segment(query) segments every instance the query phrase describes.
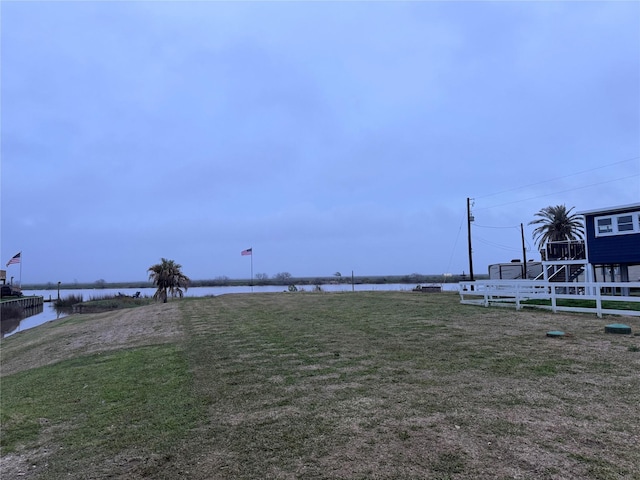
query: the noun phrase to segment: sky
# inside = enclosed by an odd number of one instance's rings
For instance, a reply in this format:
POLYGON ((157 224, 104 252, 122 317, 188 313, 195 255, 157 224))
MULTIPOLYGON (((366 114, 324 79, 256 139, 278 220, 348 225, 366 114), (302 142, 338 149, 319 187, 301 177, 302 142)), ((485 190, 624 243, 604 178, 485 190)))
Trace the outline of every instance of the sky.
POLYGON ((26 283, 147 280, 149 267, 164 258, 175 260, 191 279, 248 278, 252 274, 287 272, 296 277, 343 275, 468 274, 467 197, 474 219, 471 229, 474 273, 486 273, 489 265, 522 257, 522 223, 528 260, 540 260, 529 223, 546 206, 563 204, 577 212, 640 202, 640 3, 631 1, 549 2, 198 1, 0 2, 1 235, 0 256, 3 267, 15 253, 22 252, 22 264, 6 266, 7 276, 26 283), (253 257, 239 254, 253 247, 253 257))

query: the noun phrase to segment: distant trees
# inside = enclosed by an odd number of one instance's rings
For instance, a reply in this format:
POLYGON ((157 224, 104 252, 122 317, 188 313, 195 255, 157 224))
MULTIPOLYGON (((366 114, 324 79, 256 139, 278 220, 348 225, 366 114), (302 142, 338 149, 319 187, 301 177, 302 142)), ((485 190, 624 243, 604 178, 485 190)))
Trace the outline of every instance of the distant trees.
POLYGON ((289 285, 290 282, 291 284, 291 274, 288 272, 280 272, 278 273, 277 273, 271 277, 273 279, 271 283, 275 285, 289 285))
POLYGON ((579 215, 571 213, 575 206, 567 210, 566 205, 559 205, 555 206, 549 206, 542 209, 535 214, 538 219, 529 222, 529 225, 539 225, 533 232, 533 238, 540 251, 547 242, 574 240, 579 240, 584 238, 584 228, 581 217, 579 215))
POLYGON ((154 299, 162 299, 163 303, 167 302, 168 293, 173 297, 178 296, 183 297, 182 287, 186 291, 191 280, 181 271, 182 266, 176 263, 172 260, 161 258, 161 262, 151 266, 148 270, 149 274, 149 278, 157 288, 157 290, 154 295, 154 299))
POLYGON ((276 273, 273 278, 281 282, 285 282, 291 278, 291 274, 288 272, 279 272, 281 273, 276 273))
POLYGON ((100 280, 96 280, 95 283, 96 288, 102 289, 105 288, 106 284, 106 281, 103 279, 98 279, 100 280))
POLYGON ((427 283, 429 281, 427 276, 419 273, 414 273, 401 277, 401 281, 404 283, 416 283, 414 284, 427 283))

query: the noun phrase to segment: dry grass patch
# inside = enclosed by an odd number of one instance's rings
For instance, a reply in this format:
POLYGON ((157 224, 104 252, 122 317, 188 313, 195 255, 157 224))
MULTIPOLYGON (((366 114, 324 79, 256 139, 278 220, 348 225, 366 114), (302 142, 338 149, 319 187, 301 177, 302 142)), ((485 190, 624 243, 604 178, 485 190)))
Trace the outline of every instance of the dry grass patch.
MULTIPOLYGON (((640 337, 604 334, 604 326, 612 321, 588 316, 460 305, 456 295, 403 292, 352 292, 234 295, 174 302, 169 323, 189 370, 190 395, 203 407, 189 435, 147 452, 139 460, 157 467, 134 467, 135 477, 121 467, 108 474, 85 465, 84 478, 124 478, 257 479, 509 479, 637 479, 640 468, 640 421, 637 408, 640 403, 640 355, 634 348, 640 346, 640 337), (546 338, 546 331, 560 329, 572 334, 562 339, 546 338)), ((636 332, 640 330, 639 319, 624 319, 636 332)), ((26 355, 18 339, 13 349, 17 356, 26 355)), ((131 452, 134 445, 124 445, 121 452, 131 452)))
POLYGON ((3 340, 0 355, 1 372, 3 376, 83 355, 144 345, 151 345, 165 343, 174 343, 181 338, 181 325, 179 321, 178 302, 172 302, 165 304, 157 304, 113 312, 94 314, 75 315, 47 323, 39 327, 19 332, 3 340))
MULTIPOLYGON (((211 300, 211 310, 226 313, 208 317, 216 332, 206 349, 190 348, 201 392, 208 398, 211 425, 219 425, 232 416, 235 425, 203 434, 202 457, 213 451, 235 478, 421 478, 636 478, 640 455, 631 445, 640 440, 639 420, 629 416, 640 398, 639 357, 627 348, 638 343, 638 338, 604 335, 606 321, 587 316, 460 306, 455 296, 376 292, 356 294, 253 295, 242 298, 222 297, 211 300), (560 328, 574 335, 562 340, 546 338, 546 331, 560 328)), ((223 470, 208 472, 209 478, 224 478, 223 470)))

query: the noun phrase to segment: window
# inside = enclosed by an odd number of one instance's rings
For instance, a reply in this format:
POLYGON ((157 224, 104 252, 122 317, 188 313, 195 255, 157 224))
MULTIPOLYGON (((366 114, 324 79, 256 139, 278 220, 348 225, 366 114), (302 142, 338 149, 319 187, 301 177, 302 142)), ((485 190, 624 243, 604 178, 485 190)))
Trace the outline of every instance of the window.
POLYGON ((625 216, 621 216, 617 217, 617 221, 618 231, 620 232, 627 231, 631 231, 634 229, 633 220, 633 216, 631 215, 623 215, 625 216))
POLYGON ((640 212, 634 212, 617 215, 613 215, 598 217, 595 218, 595 231, 596 237, 629 234, 640 233, 640 212))
POLYGON ((612 225, 612 218, 599 218, 601 219, 597 219, 597 224, 598 228, 597 230, 598 234, 604 234, 611 233, 613 232, 612 225))

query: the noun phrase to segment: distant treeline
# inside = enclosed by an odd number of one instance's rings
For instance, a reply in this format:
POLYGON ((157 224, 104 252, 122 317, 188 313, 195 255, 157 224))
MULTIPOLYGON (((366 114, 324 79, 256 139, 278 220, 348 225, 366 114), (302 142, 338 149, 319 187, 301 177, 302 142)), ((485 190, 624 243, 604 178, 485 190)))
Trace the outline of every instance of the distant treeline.
MULTIPOLYGON (((421 274, 414 274, 404 275, 366 276, 347 276, 297 277, 280 274, 276 275, 272 278, 266 278, 242 279, 232 279, 225 277, 218 277, 214 279, 192 280, 189 287, 204 287, 264 285, 272 285, 276 286, 296 284, 301 285, 352 284, 382 284, 429 284, 456 283, 470 279, 465 275, 453 275, 449 276, 421 274)), ((60 289, 99 289, 104 288, 115 289, 138 288, 154 288, 153 283, 146 281, 120 282, 107 282, 101 279, 91 283, 73 282, 60 282, 60 289)), ((23 284, 22 288, 26 290, 55 290, 59 287, 57 283, 48 282, 44 284, 23 284)), ((489 275, 477 275, 474 279, 486 279, 489 275)))

